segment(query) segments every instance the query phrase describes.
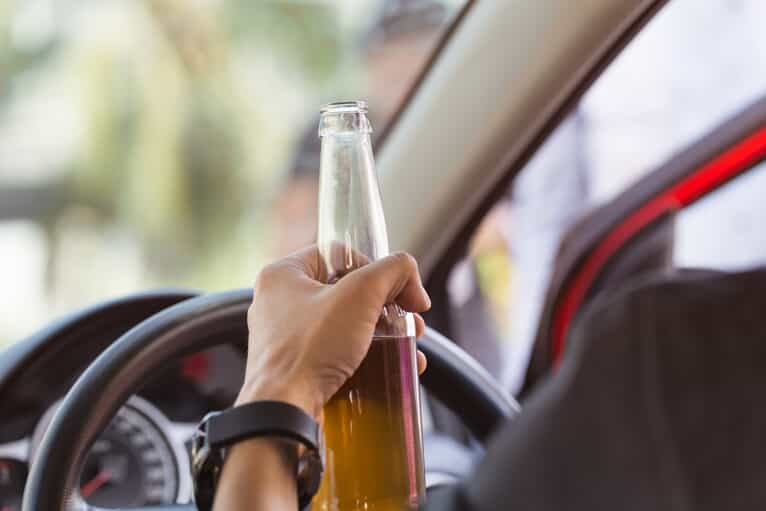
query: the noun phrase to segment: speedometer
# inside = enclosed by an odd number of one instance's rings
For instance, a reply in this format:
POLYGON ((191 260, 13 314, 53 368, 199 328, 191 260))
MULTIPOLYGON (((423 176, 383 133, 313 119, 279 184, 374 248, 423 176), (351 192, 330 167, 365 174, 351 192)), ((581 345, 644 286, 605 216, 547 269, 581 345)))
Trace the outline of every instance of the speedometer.
MULTIPOLYGON (((105 508, 117 508, 178 503, 179 497, 188 497, 188 489, 182 487, 181 471, 188 471, 188 456, 179 446, 175 446, 162 430, 167 431, 167 422, 159 410, 141 398, 132 397, 119 411, 108 426, 96 440, 88 452, 81 470, 79 487, 73 492, 90 505, 105 508)), ((48 420, 43 420, 35 435, 39 440, 52 415, 48 412, 48 420)))
POLYGON ((93 445, 85 461, 81 474, 79 491, 84 500, 90 505, 108 507, 122 507, 174 503, 177 495, 179 483, 178 468, 171 448, 155 424, 133 406, 128 405, 121 409, 110 424, 93 445))

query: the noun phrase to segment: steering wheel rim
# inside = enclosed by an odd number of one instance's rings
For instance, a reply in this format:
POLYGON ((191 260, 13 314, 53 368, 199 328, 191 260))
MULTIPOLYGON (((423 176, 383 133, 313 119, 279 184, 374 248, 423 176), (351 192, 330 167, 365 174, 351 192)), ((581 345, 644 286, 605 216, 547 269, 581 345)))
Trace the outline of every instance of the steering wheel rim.
MULTIPOLYGON (((185 355, 231 341, 236 335, 247 336, 246 314, 252 299, 252 289, 239 289, 192 298, 163 310, 140 323, 120 337, 91 364, 67 393, 41 441, 31 468, 25 489, 22 510, 27 511, 63 510, 83 505, 70 491, 75 485, 81 460, 96 437, 126 401, 156 371, 185 355)), ((427 334, 417 344, 429 359, 429 367, 420 382, 438 399, 459 416, 480 442, 485 443, 499 422, 516 417, 520 407, 476 361, 447 339, 431 329, 427 329, 427 334)), ((141 507, 144 511, 166 509, 197 509, 193 506, 180 506, 141 507)))

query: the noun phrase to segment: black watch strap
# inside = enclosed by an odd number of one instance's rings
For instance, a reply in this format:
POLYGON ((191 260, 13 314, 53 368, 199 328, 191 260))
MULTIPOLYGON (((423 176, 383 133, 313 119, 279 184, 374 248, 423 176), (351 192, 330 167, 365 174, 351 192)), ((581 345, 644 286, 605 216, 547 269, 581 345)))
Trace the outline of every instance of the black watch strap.
POLYGON ((299 408, 288 403, 277 401, 258 401, 229 409, 222 413, 210 417, 207 426, 207 439, 212 448, 223 448, 239 441, 251 438, 269 436, 277 436, 291 439, 299 442, 311 450, 318 450, 319 426, 317 422, 305 412, 299 408))
POLYGON ((304 454, 300 457, 297 477, 298 497, 300 509, 306 507, 318 489, 322 473, 322 462, 320 452, 321 435, 319 426, 314 419, 298 407, 279 401, 258 401, 219 412, 213 412, 203 419, 192 441, 192 469, 193 473, 195 502, 201 511, 211 510, 218 479, 224 462, 226 449, 233 444, 243 440, 261 437, 275 437, 289 439, 300 443, 306 447, 304 454))

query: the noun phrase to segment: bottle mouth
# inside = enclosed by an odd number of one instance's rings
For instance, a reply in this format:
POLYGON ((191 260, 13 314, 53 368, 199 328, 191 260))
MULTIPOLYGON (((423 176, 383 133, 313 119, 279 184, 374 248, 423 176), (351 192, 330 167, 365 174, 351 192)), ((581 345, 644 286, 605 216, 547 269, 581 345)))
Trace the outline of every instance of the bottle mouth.
POLYGON ((367 111, 367 101, 340 101, 326 104, 320 108, 320 116, 318 133, 320 137, 331 135, 368 134, 372 132, 372 128, 366 115, 367 111))
POLYGON ((361 100, 357 101, 342 101, 327 103, 320 108, 320 114, 333 113, 361 113, 366 114, 368 106, 366 101, 361 100))

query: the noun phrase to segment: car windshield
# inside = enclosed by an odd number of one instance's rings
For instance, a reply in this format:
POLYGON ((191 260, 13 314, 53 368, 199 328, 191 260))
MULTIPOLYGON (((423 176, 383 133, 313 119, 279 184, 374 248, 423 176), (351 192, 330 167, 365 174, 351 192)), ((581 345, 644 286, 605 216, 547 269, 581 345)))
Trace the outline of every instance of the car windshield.
POLYGON ((179 286, 211 290, 249 285, 262 263, 314 240, 318 158, 316 115, 320 103, 341 99, 367 99, 376 133, 381 133, 412 86, 440 37, 465 0, 200 0, 191 2, 163 0, 11 0, 0 7, 0 194, 0 279, 6 291, 0 298, 0 349, 41 327, 55 317, 110 297, 154 287, 179 286))

